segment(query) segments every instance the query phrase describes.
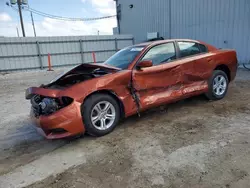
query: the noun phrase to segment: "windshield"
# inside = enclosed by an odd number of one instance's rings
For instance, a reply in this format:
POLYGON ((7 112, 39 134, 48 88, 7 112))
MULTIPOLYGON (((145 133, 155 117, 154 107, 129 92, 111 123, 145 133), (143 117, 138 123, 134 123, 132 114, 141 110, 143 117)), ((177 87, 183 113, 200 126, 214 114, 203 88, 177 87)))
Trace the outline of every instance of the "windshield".
POLYGON ((146 46, 136 46, 132 47, 129 47, 121 50, 112 56, 106 61, 105 60, 104 64, 116 67, 122 69, 127 69, 129 65, 135 58, 144 48, 146 46))

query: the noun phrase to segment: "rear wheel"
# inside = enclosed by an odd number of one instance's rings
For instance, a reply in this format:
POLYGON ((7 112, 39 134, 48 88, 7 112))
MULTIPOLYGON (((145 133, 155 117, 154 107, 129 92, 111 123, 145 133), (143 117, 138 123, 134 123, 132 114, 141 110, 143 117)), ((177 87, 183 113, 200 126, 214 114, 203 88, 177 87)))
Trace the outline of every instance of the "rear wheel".
POLYGON ((207 98, 211 100, 219 100, 225 97, 226 94, 228 89, 228 82, 229 84, 228 78, 225 72, 224 72, 220 70, 215 70, 212 75, 208 82, 209 90, 206 94, 207 98))
POLYGON ((82 108, 83 119, 87 133, 94 136, 102 136, 107 134, 111 132, 115 127, 118 123, 120 118, 120 109, 119 105, 115 99, 111 96, 107 94, 94 94, 87 99, 83 105, 82 108))

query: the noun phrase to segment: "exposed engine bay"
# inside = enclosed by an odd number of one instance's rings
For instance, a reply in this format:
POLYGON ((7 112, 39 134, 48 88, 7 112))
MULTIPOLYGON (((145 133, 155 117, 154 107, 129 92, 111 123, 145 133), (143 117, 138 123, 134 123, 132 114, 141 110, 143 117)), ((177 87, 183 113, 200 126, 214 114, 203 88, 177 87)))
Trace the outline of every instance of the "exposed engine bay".
POLYGON ((110 73, 114 72, 114 70, 109 68, 95 65, 91 64, 83 64, 74 68, 68 72, 59 76, 59 78, 57 78, 54 80, 52 80, 50 84, 41 86, 44 88, 59 89, 63 89, 78 83, 102 76, 110 73))
MULTIPOLYGON (((119 69, 114 68, 110 67, 101 66, 96 64, 95 65, 91 64, 82 64, 80 65, 61 75, 60 75, 49 83, 48 85, 41 85, 40 88, 49 89, 57 89, 59 90, 64 89, 78 83, 102 76, 108 74, 118 71, 119 69)), ((32 109, 35 116, 37 117, 41 115, 49 115, 53 113, 66 106, 70 105, 73 101, 73 99, 69 97, 54 98, 40 95, 29 95, 32 106, 32 109)))
POLYGON ((69 97, 55 98, 45 97, 38 95, 34 95, 31 99, 32 109, 35 116, 37 117, 41 115, 49 115, 53 113, 66 106, 70 105, 73 101, 73 99, 69 97))
POLYGON ((110 73, 103 70, 99 69, 101 68, 95 68, 97 69, 86 71, 74 71, 70 73, 63 76, 54 82, 46 86, 45 88, 60 89, 66 88, 72 85, 98 77, 110 73))

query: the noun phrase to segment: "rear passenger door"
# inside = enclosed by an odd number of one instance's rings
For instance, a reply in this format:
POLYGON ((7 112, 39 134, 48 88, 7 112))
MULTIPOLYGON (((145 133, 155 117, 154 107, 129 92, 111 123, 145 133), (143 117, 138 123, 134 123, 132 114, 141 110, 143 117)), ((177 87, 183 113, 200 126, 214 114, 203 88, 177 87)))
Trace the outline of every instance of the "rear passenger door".
POLYGON ((207 64, 207 59, 203 57, 205 57, 207 53, 207 50, 205 46, 201 44, 193 42, 185 41, 177 41, 177 44, 179 52, 178 56, 182 65, 183 81, 183 91, 182 91, 184 95, 187 94, 200 90, 204 89, 206 86, 206 82, 204 81, 208 78, 207 77, 206 73, 203 68, 201 71, 201 68, 207 64))
POLYGON ((204 80, 208 80, 210 78, 211 74, 211 70, 215 69, 214 68, 213 57, 213 53, 208 52, 208 50, 206 46, 202 44, 199 44, 200 50, 201 52, 198 57, 196 61, 195 62, 195 66, 194 68, 196 73, 204 80))

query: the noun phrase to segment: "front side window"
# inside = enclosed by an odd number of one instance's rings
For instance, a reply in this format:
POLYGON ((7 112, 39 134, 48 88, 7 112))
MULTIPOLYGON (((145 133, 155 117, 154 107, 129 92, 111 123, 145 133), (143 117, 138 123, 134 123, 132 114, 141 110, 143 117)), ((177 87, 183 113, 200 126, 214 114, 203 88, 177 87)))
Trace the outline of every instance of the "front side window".
POLYGON ((152 60, 153 64, 153 65, 157 65, 171 61, 176 59, 176 54, 175 50, 174 43, 165 43, 167 44, 163 44, 152 47, 145 55, 142 59, 142 61, 145 60, 152 60))
POLYGON ((144 48, 146 46, 136 46, 132 47, 129 47, 121 50, 109 58, 109 59, 104 62, 104 64, 116 67, 122 69, 127 69, 128 67, 136 57, 144 48))
POLYGON ((199 44, 191 42, 178 42, 178 44, 180 51, 180 57, 185 57, 195 55, 201 53, 200 51, 199 44))

